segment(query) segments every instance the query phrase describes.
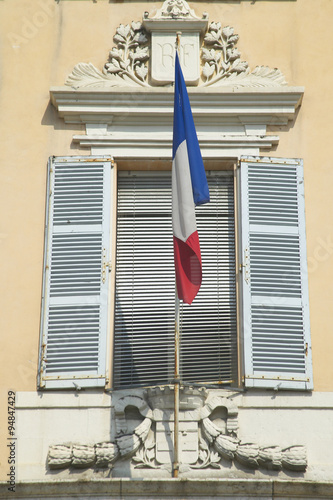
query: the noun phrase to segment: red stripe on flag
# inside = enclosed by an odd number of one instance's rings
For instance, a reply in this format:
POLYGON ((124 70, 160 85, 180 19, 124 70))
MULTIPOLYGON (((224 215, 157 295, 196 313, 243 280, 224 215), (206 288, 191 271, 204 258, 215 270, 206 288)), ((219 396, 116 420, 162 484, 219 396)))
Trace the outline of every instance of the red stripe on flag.
POLYGON ((194 231, 185 242, 174 236, 173 238, 174 244, 174 257, 176 276, 176 282, 179 299, 183 300, 186 304, 191 304, 195 297, 201 285, 202 277, 202 265, 198 231, 194 231))

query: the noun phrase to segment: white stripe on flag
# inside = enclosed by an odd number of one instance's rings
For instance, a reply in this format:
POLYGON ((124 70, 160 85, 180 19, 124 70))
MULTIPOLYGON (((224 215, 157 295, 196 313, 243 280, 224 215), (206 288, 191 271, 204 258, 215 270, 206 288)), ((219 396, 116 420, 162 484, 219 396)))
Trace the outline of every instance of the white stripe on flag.
POLYGON ((174 236, 185 242, 192 233, 196 231, 195 207, 193 198, 191 178, 186 140, 184 140, 177 149, 175 157, 172 164, 172 188, 173 210, 173 232, 174 236))

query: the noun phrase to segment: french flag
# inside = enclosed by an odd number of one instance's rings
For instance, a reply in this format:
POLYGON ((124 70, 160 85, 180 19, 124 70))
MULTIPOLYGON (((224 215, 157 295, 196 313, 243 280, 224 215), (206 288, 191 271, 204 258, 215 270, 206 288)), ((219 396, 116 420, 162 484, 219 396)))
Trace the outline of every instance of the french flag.
POLYGON ((187 304, 191 304, 198 292, 202 282, 202 265, 199 238, 196 225, 195 206, 210 202, 209 190, 190 105, 185 82, 181 69, 177 52, 176 51, 175 71, 174 117, 173 132, 172 194, 172 210, 174 253, 177 292, 180 299, 187 304))

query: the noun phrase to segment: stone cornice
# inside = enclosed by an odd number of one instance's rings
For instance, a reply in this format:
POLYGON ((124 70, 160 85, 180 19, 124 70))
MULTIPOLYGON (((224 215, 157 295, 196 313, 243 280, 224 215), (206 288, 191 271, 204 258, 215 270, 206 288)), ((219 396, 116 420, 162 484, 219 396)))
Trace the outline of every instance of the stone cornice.
MULTIPOLYGON (((59 115, 66 123, 86 125, 86 134, 73 136, 74 142, 78 142, 81 147, 100 148, 108 148, 115 157, 129 158, 152 157, 166 158, 170 157, 172 134, 173 106, 173 88, 140 88, 86 89, 74 90, 67 87, 54 87, 50 89, 51 100, 59 115)), ((270 148, 278 143, 279 137, 266 134, 268 125, 285 125, 295 117, 295 112, 301 102, 304 88, 300 87, 284 87, 275 88, 247 89, 208 88, 198 87, 189 89, 189 96, 203 157, 210 158, 228 155, 239 156, 238 150, 244 149, 243 154, 258 154, 259 150, 270 148)))
MULTIPOLYGON (((66 123, 113 123, 115 117, 122 117, 122 121, 132 120, 138 115, 143 126, 148 117, 171 118, 173 113, 173 88, 162 89, 158 88, 122 89, 114 89, 74 90, 67 87, 52 87, 50 91, 51 101, 58 111, 60 117, 64 118, 66 123)), ((201 122, 211 123, 212 119, 226 119, 230 124, 230 117, 233 123, 261 123, 266 125, 277 124, 285 124, 294 118, 295 112, 301 102, 304 91, 303 87, 278 87, 261 89, 246 89, 230 90, 226 89, 190 88, 189 93, 193 116, 201 122)))

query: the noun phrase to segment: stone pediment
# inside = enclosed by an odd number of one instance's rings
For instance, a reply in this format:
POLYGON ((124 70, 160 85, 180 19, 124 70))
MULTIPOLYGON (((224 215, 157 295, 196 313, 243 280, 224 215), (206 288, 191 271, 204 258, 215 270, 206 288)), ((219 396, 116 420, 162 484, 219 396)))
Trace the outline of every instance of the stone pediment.
POLYGON ((185 79, 187 84, 202 87, 262 88, 267 87, 280 87, 286 84, 284 76, 279 69, 271 69, 265 66, 258 66, 251 71, 247 62, 242 60, 237 45, 239 37, 230 26, 222 27, 220 22, 208 22, 208 14, 204 14, 202 19, 198 18, 185 0, 167 0, 152 18, 148 13, 144 13, 142 21, 134 21, 130 24, 119 26, 113 38, 115 45, 109 52, 109 58, 101 71, 91 63, 80 63, 76 65, 66 81, 66 85, 76 89, 86 88, 139 87, 164 86, 172 84, 174 77, 174 58, 176 43, 176 34, 180 33, 180 59, 185 79))
POLYGON ((86 134, 73 136, 73 141, 97 154, 108 153, 119 159, 144 158, 170 159, 172 144, 173 93, 174 57, 177 32, 180 39, 180 59, 187 86, 203 159, 219 159, 223 157, 239 157, 243 155, 259 155, 263 149, 270 149, 279 143, 279 136, 267 134, 267 127, 273 125, 283 126, 293 119, 302 99, 304 88, 287 86, 281 70, 258 66, 251 71, 247 62, 242 60, 237 45, 239 37, 230 26, 223 27, 220 22, 209 22, 207 13, 199 19, 184 0, 166 0, 154 16, 144 13, 141 21, 134 21, 130 24, 122 24, 117 28, 113 38, 114 46, 109 53, 109 58, 102 69, 98 69, 91 63, 80 63, 76 65, 63 86, 50 88, 51 101, 66 123, 77 123, 86 125, 86 134))

